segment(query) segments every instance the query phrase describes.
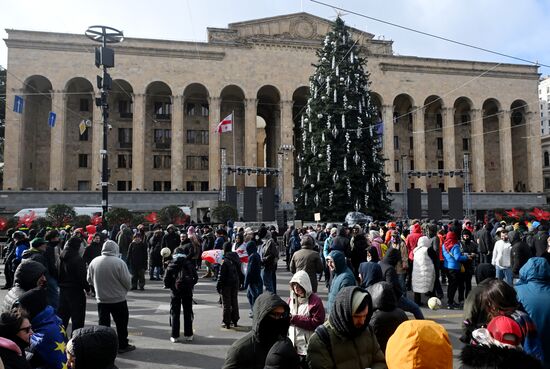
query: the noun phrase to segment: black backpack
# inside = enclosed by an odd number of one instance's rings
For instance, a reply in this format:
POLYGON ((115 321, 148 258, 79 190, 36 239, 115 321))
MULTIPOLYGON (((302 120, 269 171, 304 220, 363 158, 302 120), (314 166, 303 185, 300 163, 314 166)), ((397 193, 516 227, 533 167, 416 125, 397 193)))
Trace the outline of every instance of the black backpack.
POLYGON ((182 293, 190 293, 194 286, 198 281, 198 276, 196 271, 193 265, 187 260, 185 260, 180 267, 176 276, 174 284, 175 290, 182 293))

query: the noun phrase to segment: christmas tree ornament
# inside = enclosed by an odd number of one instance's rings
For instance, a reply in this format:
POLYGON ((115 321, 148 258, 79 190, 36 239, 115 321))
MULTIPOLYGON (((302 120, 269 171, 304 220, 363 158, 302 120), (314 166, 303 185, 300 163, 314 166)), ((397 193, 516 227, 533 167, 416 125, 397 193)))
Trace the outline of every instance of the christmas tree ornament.
POLYGON ((342 128, 345 129, 346 127, 346 121, 345 116, 343 113, 341 116, 341 120, 342 128))
POLYGON ((336 76, 339 77, 339 66, 336 66, 335 73, 336 76))
POLYGON ((327 129, 330 130, 331 126, 331 117, 332 119, 331 115, 328 115, 327 118, 327 129))
POLYGON ((321 137, 323 144, 325 141, 325 134, 323 131, 321 137))
POLYGON ((350 147, 351 143, 349 131, 348 133, 347 131, 345 136, 346 142, 346 150, 349 155, 350 152, 350 147))
POLYGON ((352 50, 350 53, 350 63, 352 63, 353 65, 354 59, 354 54, 352 50))
POLYGON ((309 184, 309 180, 308 180, 307 176, 304 176, 302 182, 304 186, 307 186, 309 184))
POLYGON ((324 158, 323 157, 323 155, 324 154, 321 153, 317 154, 317 157, 320 159, 324 158))
POLYGON ((333 190, 330 190, 329 195, 329 206, 332 206, 333 202, 333 198, 334 194, 333 190))
POLYGON ((317 151, 317 147, 313 142, 312 144, 311 151, 313 155, 316 155, 317 151))
POLYGON ((345 81, 344 77, 340 77, 339 81, 340 79, 340 82, 344 82, 345 81))
POLYGON ((339 132, 336 126, 334 126, 332 130, 332 134, 335 139, 337 138, 339 132))
POLYGON ((352 188, 351 186, 350 179, 348 178, 346 178, 346 182, 347 192, 348 198, 351 198, 352 196, 352 191, 351 193, 352 188))
POLYGON ((320 199, 319 195, 317 192, 314 198, 314 201, 317 207, 318 205, 319 207, 320 199))
POLYGON ((359 211, 360 207, 360 204, 358 199, 357 201, 356 199, 354 208, 356 212, 359 211))
POLYGON ((360 157, 357 151, 355 151, 355 153, 353 157, 353 159, 356 165, 358 165, 360 161, 360 157))
POLYGON ((301 124, 300 126, 303 130, 304 126, 304 117, 302 114, 301 119, 301 124))
POLYGON ((324 95, 322 96, 321 97, 321 98, 323 101, 327 99, 327 97, 328 96, 324 95))
POLYGON ((319 113, 317 116, 318 120, 319 119, 323 118, 323 115, 319 113))
POLYGON ((327 58, 326 57, 322 57, 321 61, 322 60, 324 62, 328 61, 327 60, 327 58))
POLYGON ((317 182, 319 183, 321 179, 321 173, 319 172, 317 172, 317 182))
POLYGON ((336 184, 338 182, 339 178, 338 172, 336 171, 333 176, 332 179, 333 179, 333 183, 336 184))
POLYGON ((334 70, 336 65, 335 62, 335 55, 333 55, 332 58, 332 69, 334 70))
POLYGON ((331 151, 330 146, 327 146, 326 152, 327 158, 327 170, 330 171, 331 167, 331 151))
POLYGON ((304 203, 307 207, 308 203, 308 196, 307 191, 304 195, 304 203))
POLYGON ((366 172, 366 165, 365 161, 362 161, 362 167, 361 165, 362 175, 364 176, 366 172))
POLYGON ((333 97, 334 103, 337 103, 337 91, 335 88, 334 93, 334 99, 333 97))
POLYGON ((361 138, 362 133, 362 129, 361 128, 357 128, 356 132, 357 138, 361 138))
POLYGON ((347 171, 347 157, 344 157, 343 162, 343 167, 344 171, 347 171))
POLYGON ((315 188, 315 184, 313 183, 311 183, 310 186, 311 188, 315 188))
POLYGON ((311 167, 308 165, 307 169, 308 175, 309 176, 311 176, 311 167))
POLYGON ((317 94, 318 90, 317 91, 317 86, 315 86, 314 91, 314 98, 316 99, 317 98, 317 94))

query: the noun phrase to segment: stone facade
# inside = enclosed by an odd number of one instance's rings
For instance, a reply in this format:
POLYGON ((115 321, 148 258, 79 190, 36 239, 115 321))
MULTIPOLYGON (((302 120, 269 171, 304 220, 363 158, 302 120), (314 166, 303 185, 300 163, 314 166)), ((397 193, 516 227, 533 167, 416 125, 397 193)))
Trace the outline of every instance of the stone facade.
MULTIPOLYGON (((330 27, 330 21, 305 13, 299 13, 231 24, 225 29, 209 28, 207 43, 128 38, 115 46, 116 67, 109 71, 115 83, 109 97, 110 107, 109 159, 111 191, 214 191, 220 189, 220 148, 226 148, 228 163, 247 166, 276 167, 282 155, 282 180, 259 178, 254 174, 236 176, 237 187, 284 184, 280 190, 282 202, 293 202, 294 164, 294 131, 308 96, 308 80, 316 60, 315 52, 330 27), (235 118, 235 154, 232 133, 212 134, 221 118, 232 113, 235 118), (266 122, 258 129, 258 116, 266 122)), ((379 40, 369 33, 351 29, 352 36, 368 59, 372 96, 384 124, 384 149, 390 191, 401 192, 406 184, 420 188, 464 186, 463 178, 437 175, 462 168, 464 153, 470 154, 471 190, 475 192, 543 192, 537 83, 539 76, 536 66, 399 56, 393 54, 391 41, 379 40), (434 175, 423 177, 413 176, 404 183, 403 169, 429 171, 434 175)), ((8 106, 12 105, 14 95, 25 96, 25 108, 22 114, 7 111, 4 182, 4 190, 98 190, 100 180, 101 112, 93 102, 98 92, 94 82, 99 71, 94 65, 94 43, 82 35, 8 30, 8 106), (46 124, 49 110, 57 113, 56 126, 51 128, 46 124), (91 122, 85 133, 80 135, 78 125, 82 120, 91 122)))

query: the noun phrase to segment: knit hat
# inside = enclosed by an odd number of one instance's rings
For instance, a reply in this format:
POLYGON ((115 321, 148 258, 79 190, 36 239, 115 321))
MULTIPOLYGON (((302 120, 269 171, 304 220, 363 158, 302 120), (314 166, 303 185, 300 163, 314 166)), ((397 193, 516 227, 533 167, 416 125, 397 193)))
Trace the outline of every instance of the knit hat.
POLYGON ((40 237, 36 237, 31 241, 31 245, 33 248, 37 248, 43 245, 47 244, 47 243, 44 239, 40 237))
POLYGON ((523 336, 521 329, 518 323, 514 320, 506 316, 497 316, 490 321, 487 327, 487 329, 493 338, 499 342, 505 344, 513 346, 517 346, 522 342, 523 336))
POLYGON ((352 309, 352 314, 356 314, 358 313, 358 309, 368 295, 368 293, 359 290, 355 290, 352 296, 352 305, 351 303, 352 309))
POLYGON ((357 337, 363 333, 367 326, 373 313, 371 297, 367 292, 359 287, 352 286, 348 286, 341 289, 338 293, 330 311, 329 322, 340 335, 351 338, 357 337), (359 302, 355 305, 356 309, 366 297, 369 309, 363 326, 359 328, 355 327, 353 320, 353 305, 354 296, 357 292, 361 293, 361 297, 358 297, 359 302))
POLYGON ((19 297, 18 301, 19 307, 23 308, 27 312, 29 316, 29 320, 31 321, 40 313, 47 307, 47 290, 40 288, 35 288, 26 292, 19 297))

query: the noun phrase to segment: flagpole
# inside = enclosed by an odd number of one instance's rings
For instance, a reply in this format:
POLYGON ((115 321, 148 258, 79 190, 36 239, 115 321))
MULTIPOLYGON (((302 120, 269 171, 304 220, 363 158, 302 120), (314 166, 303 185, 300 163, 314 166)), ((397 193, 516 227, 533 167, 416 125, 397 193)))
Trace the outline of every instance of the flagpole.
POLYGON ((235 118, 234 109, 232 112, 232 127, 233 147, 233 159, 234 169, 233 173, 234 183, 235 188, 237 186, 236 181, 236 151, 235 146, 236 148, 235 141, 235 128, 236 130, 235 122, 235 118))

